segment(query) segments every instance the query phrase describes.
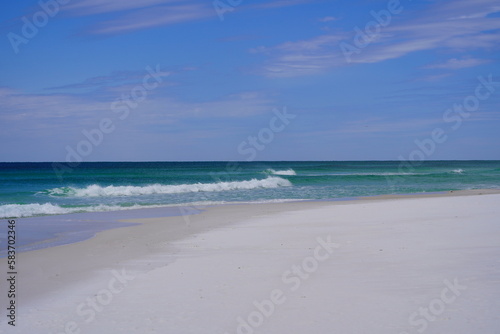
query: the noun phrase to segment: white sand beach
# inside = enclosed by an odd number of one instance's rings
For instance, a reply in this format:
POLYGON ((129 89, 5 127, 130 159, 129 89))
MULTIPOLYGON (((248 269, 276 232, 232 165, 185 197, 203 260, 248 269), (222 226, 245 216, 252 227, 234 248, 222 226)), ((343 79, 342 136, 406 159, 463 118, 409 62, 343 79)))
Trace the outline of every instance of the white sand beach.
MULTIPOLYGON (((406 333, 499 333, 500 326, 500 193, 474 191, 432 196, 406 196, 348 201, 226 205, 207 208, 203 213, 189 216, 129 220, 142 224, 102 232, 87 241, 18 254, 18 304, 16 326, 8 326, 5 314, 0 325, 0 333, 222 333, 345 333, 401 334, 406 333)), ((0 266, 5 269, 7 260, 3 257, 0 266)))

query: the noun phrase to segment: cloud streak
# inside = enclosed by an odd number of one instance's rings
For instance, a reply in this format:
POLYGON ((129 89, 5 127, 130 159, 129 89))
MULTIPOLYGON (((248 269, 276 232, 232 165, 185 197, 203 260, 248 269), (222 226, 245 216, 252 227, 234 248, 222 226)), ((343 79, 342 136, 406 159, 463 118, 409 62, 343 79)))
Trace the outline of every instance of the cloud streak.
MULTIPOLYGON (((25 94, 6 87, 0 87, 0 101, 3 111, 0 115, 0 122, 17 131, 22 131, 34 124, 39 127, 50 128, 58 131, 62 128, 67 130, 84 127, 89 124, 93 124, 104 117, 117 118, 118 114, 113 113, 112 103, 120 97, 121 93, 130 91, 130 85, 123 85, 111 91, 106 90, 83 94, 25 94)), ((174 124, 185 121, 224 119, 238 119, 271 112, 276 103, 264 93, 256 92, 244 92, 230 95, 209 101, 197 102, 183 101, 157 92, 150 94, 133 112, 142 116, 133 120, 127 127, 140 127, 146 130, 161 124, 174 124)))
POLYGON ((317 2, 314 0, 276 0, 274 1, 267 1, 263 3, 249 6, 249 8, 256 9, 269 9, 287 7, 304 4, 317 2))
MULTIPOLYGON (((78 83, 70 84, 54 87, 46 88, 49 90, 56 90, 79 89, 96 88, 118 86, 128 84, 137 83, 141 83, 144 77, 144 70, 140 71, 115 71, 109 74, 110 75, 105 75, 88 78, 83 81, 78 83)), ((165 77, 169 76, 172 72, 162 71, 156 73, 156 77, 165 77)))
MULTIPOLYGON (((268 60, 257 72, 263 75, 271 77, 289 77, 321 73, 329 69, 359 63, 375 63, 398 58, 415 52, 433 50, 444 50, 457 53, 462 53, 478 49, 486 49, 491 50, 500 46, 500 19, 490 16, 500 11, 500 7, 496 0, 484 0, 472 2, 465 0, 461 0, 441 5, 433 5, 418 18, 408 21, 397 21, 396 17, 392 17, 392 21, 387 27, 380 27, 380 33, 364 48, 360 49, 358 53, 352 55, 351 62, 347 62, 339 46, 342 41, 352 44, 352 32, 340 31, 319 36, 306 40, 284 43, 273 47, 252 49, 251 52, 260 52, 269 56, 268 60)), ((470 59, 444 64, 442 68, 450 69, 477 66, 483 62, 470 59)))
MULTIPOLYGON (((64 9, 67 14, 71 16, 83 16, 100 15, 100 23, 94 24, 84 29, 84 34, 97 35, 107 35, 122 34, 140 30, 195 21, 217 16, 211 1, 191 0, 152 0, 138 1, 126 0, 122 1, 110 0, 85 0, 69 4, 64 9)), ((241 6, 240 10, 265 10, 292 6, 304 4, 313 2, 310 0, 278 0, 274 1, 268 1, 264 3, 241 6)))
POLYGON ((126 14, 116 19, 106 21, 90 28, 87 32, 90 34, 102 34, 106 35, 113 34, 120 34, 145 29, 168 25, 193 21, 209 17, 214 15, 213 9, 204 4, 187 4, 185 5, 179 5, 157 6, 149 8, 141 9, 132 13, 126 14))
POLYGON ((490 62, 489 60, 473 58, 464 58, 462 59, 452 58, 443 63, 435 64, 426 66, 425 68, 428 69, 436 69, 455 70, 465 68, 478 66, 490 62))
POLYGON ((128 10, 134 10, 162 4, 167 4, 177 2, 180 0, 142 0, 144 1, 126 0, 119 1, 113 0, 80 0, 82 1, 72 2, 64 6, 64 10, 70 14, 76 16, 81 16, 99 14, 117 12, 128 10))

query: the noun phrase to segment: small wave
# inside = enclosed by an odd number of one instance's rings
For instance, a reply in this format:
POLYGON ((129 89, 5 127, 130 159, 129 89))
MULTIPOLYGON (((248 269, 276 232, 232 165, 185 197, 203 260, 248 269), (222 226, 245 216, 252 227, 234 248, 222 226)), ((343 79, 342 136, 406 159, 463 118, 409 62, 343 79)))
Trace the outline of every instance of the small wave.
POLYGON ((202 192, 216 192, 236 190, 248 190, 262 188, 275 188, 293 185, 290 181, 277 177, 270 177, 260 180, 254 179, 246 181, 221 182, 215 183, 202 183, 174 185, 167 185, 155 184, 144 186, 107 186, 91 185, 85 188, 64 187, 51 189, 45 192, 51 196, 58 197, 105 197, 128 196, 134 196, 158 194, 172 194, 202 192))
POLYGON ((367 172, 365 173, 353 173, 347 174, 345 175, 364 176, 406 176, 423 175, 423 173, 402 172, 367 172))
POLYGON ((424 173, 397 172, 365 172, 351 173, 348 172, 344 173, 332 173, 312 174, 308 174, 304 176, 407 176, 424 175, 428 175, 424 173))
POLYGON ((291 168, 286 170, 280 170, 268 169, 267 168, 266 173, 274 175, 288 176, 292 176, 297 175, 295 171, 291 168))
POLYGON ((16 218, 36 216, 64 214, 86 212, 95 212, 114 211, 128 209, 135 209, 140 208, 143 206, 136 205, 127 207, 117 206, 101 205, 81 207, 75 207, 67 208, 49 203, 41 204, 37 203, 31 204, 9 204, 0 206, 0 218, 16 218))
POLYGON ((458 174, 463 174, 464 172, 464 170, 462 169, 454 169, 456 170, 452 170, 451 173, 458 174))

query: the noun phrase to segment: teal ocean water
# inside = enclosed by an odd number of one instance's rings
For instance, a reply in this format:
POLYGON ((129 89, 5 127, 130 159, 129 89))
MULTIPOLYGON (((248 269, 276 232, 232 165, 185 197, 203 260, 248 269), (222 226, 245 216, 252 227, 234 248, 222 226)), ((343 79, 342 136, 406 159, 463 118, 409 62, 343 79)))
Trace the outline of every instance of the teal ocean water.
POLYGON ((363 162, 141 162, 93 162, 81 163, 76 168, 64 167, 50 163, 0 163, 0 218, 15 218, 89 212, 101 212, 153 207, 186 205, 191 206, 238 202, 266 202, 296 200, 324 200, 373 195, 435 192, 467 189, 500 188, 500 161, 428 161, 417 163, 394 161, 367 161, 363 162))

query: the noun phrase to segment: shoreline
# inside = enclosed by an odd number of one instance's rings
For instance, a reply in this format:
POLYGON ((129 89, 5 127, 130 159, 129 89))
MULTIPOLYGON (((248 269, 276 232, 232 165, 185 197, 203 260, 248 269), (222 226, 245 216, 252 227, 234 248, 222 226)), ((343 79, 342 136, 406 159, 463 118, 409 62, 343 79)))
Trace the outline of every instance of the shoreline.
MULTIPOLYGON (((356 203, 360 201, 376 201, 392 199, 427 198, 437 197, 500 194, 500 189, 473 189, 467 190, 421 193, 395 194, 339 198, 323 199, 279 200, 269 202, 265 201, 247 202, 229 202, 220 204, 170 205, 140 208, 125 210, 98 212, 71 213, 67 214, 13 218, 5 218, 5 220, 11 219, 28 222, 29 228, 37 229, 35 235, 43 230, 44 234, 48 233, 45 226, 49 225, 48 229, 54 232, 43 239, 37 239, 30 242, 23 242, 18 248, 18 253, 34 251, 46 248, 61 246, 85 241, 93 238, 100 233, 105 231, 132 226, 139 223, 133 221, 130 217, 139 218, 157 217, 156 218, 175 216, 184 217, 184 221, 191 215, 200 213, 209 208, 222 206, 245 205, 274 205, 290 203, 324 203, 349 202, 356 203)), ((6 250, 1 249, 0 254, 0 259, 6 257, 6 250)), ((28 231, 22 231, 28 234, 33 233, 28 231)))
MULTIPOLYGON (((483 298, 493 282, 492 261, 498 257, 500 228, 497 224, 499 193, 479 195, 482 191, 472 193, 436 194, 430 196, 366 199, 351 201, 318 201, 263 204, 235 204, 210 207, 196 215, 142 218, 138 215, 119 221, 135 225, 100 232, 94 237, 85 241, 18 254, 20 301, 20 333, 42 328, 47 332, 63 332, 68 323, 75 322, 82 331, 97 333, 113 332, 116 326, 134 326, 138 328, 153 328, 163 332, 167 329, 177 333, 200 332, 236 332, 239 317, 246 320, 253 308, 253 302, 271 298, 269 293, 277 289, 284 291, 289 307, 276 307, 283 315, 270 318, 266 333, 284 332, 288 325, 279 319, 316 319, 323 326, 333 319, 328 312, 333 312, 347 323, 334 328, 348 333, 352 315, 372 314, 378 325, 383 326, 392 306, 411 313, 443 288, 443 279, 453 280, 456 276, 467 286, 478 284, 475 291, 483 298), (332 260, 324 261, 312 280, 300 279, 287 272, 291 265, 304 262, 317 247, 319 238, 330 239, 341 247, 332 251, 332 260), (103 295, 107 290, 111 300, 102 303, 92 319, 81 316, 78 309, 93 297, 103 295), (109 294, 109 283, 118 276, 124 282, 120 293, 109 294), (370 308, 372 298, 383 300, 383 315, 370 308), (327 299, 322 294, 331 290, 332 279, 339 289, 327 299), (298 296, 289 288, 303 285, 298 296), (333 311, 324 312, 320 305, 329 305, 333 311), (487 283, 474 283, 479 277, 487 283), (401 293, 405 296, 401 300, 394 297, 401 293), (388 295, 398 300, 387 302, 388 295), (177 317, 184 313, 187 321, 177 317), (408 300, 419 301, 410 306, 408 300), (303 310, 298 315, 292 310, 303 310), (353 299, 359 301, 350 306, 353 299)), ((409 326, 406 319, 402 324, 398 334, 409 326)), ((5 305, 4 296, 0 296, 0 305, 5 305)), ((6 259, 1 258, 0 265, 4 268, 6 259)))

